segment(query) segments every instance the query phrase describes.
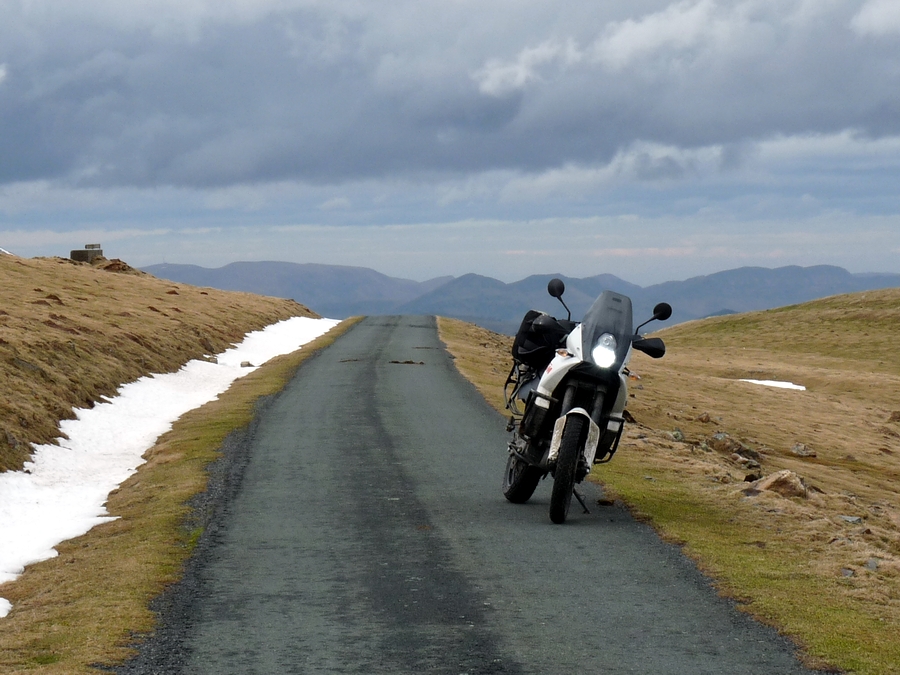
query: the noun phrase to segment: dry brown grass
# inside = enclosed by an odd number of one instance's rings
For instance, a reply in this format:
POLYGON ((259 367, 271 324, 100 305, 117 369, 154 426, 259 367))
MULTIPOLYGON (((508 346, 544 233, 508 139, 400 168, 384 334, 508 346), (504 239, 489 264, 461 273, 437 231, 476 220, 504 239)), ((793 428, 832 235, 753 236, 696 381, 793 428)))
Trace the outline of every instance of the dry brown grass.
MULTIPOLYGON (((810 664, 828 663, 859 673, 900 673, 900 506, 897 495, 900 461, 900 355, 891 345, 900 317, 900 289, 831 298, 799 306, 684 324, 662 332, 670 352, 658 362, 637 353, 631 367, 641 379, 631 383, 629 410, 638 422, 629 426, 616 459, 593 474, 688 553, 717 580, 722 591, 740 600, 748 611, 779 628, 805 646, 810 664), (797 473, 811 488, 808 498, 786 498, 772 492, 746 493, 748 473, 771 474, 783 468, 797 473), (758 453, 761 469, 753 469, 714 448, 713 435, 721 431, 745 445, 744 455, 758 453), (808 387, 803 393, 738 382, 739 378, 791 381, 808 387), (798 444, 805 444, 816 456, 802 458, 791 451, 798 444)), ((481 329, 458 327, 442 319, 442 335, 453 351, 456 338, 494 346, 493 362, 508 364, 510 339, 483 337, 481 329)), ((503 380, 477 367, 484 387, 500 389, 503 380)))
MULTIPOLYGON (((2 595, 13 603, 13 611, 0 622, 0 673, 98 673, 92 664, 113 664, 128 657, 135 637, 153 629, 155 617, 147 605, 169 583, 176 580, 201 531, 185 529, 189 499, 206 488, 208 464, 217 458, 224 436, 250 422, 258 398, 280 391, 306 357, 325 346, 354 322, 348 321, 294 354, 279 357, 238 381, 221 397, 185 415, 145 455, 147 462, 108 499, 107 510, 119 518, 57 546, 58 557, 28 567, 18 580, 2 585, 2 595)), ((119 385, 144 373, 175 370, 187 360, 224 349, 248 332, 289 316, 313 314, 292 301, 178 285, 140 274, 114 274, 104 269, 60 260, 26 260, 0 256, 0 286, 5 297, 0 320, 0 378, 17 396, 4 399, 0 424, 19 433, 13 448, 7 447, 7 464, 22 462, 24 439, 56 437, 55 424, 74 404, 85 405, 101 394, 112 394, 119 385)), ((129 271, 119 262, 112 269, 129 271)))
POLYGON ((30 443, 50 443, 59 435, 58 421, 72 417, 72 407, 90 407, 102 396, 112 396, 120 385, 150 373, 172 372, 191 359, 222 351, 248 332, 291 316, 315 316, 294 301, 178 285, 135 271, 119 261, 97 260, 93 266, 60 258, 31 260, 0 254, 0 389, 0 470, 19 469, 30 454, 30 443))
POLYGON ((118 520, 100 525, 84 535, 56 546, 60 556, 28 567, 18 580, 2 585, 2 594, 13 603, 13 611, 0 622, 0 672, 12 674, 74 675, 98 672, 92 664, 115 664, 131 656, 135 638, 154 629, 155 616, 147 607, 166 585, 180 578, 181 567, 200 535, 199 529, 186 529, 190 498, 204 490, 207 483, 206 467, 217 458, 225 435, 250 423, 257 399, 280 391, 306 358, 329 344, 355 322, 350 319, 293 354, 278 357, 233 384, 230 389, 215 400, 186 414, 145 455, 147 462, 111 496, 106 507, 118 520))

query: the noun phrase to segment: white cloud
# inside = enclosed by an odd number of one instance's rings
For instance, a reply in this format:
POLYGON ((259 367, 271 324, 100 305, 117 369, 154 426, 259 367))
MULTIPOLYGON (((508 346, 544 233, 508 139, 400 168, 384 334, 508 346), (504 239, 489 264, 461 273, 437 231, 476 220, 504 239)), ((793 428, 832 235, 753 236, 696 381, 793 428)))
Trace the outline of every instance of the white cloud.
POLYGON ((900 33, 900 3, 896 0, 869 0, 852 19, 851 26, 856 32, 862 35, 870 34, 879 36, 896 33, 900 33))
POLYGON ((7 65, 4 63, 0 63, 0 84, 2 84, 6 78, 8 73, 7 69, 7 65))
POLYGON ((557 63, 564 67, 580 62, 584 55, 572 38, 565 42, 549 40, 534 47, 527 47, 520 52, 513 63, 505 63, 497 59, 492 59, 472 75, 481 92, 492 96, 502 96, 523 88, 532 81, 542 79, 541 72, 542 66, 557 63))
POLYGON ((609 24, 604 33, 591 48, 594 58, 612 68, 621 69, 636 59, 664 50, 681 50, 692 47, 703 38, 707 38, 724 29, 726 24, 714 20, 716 5, 713 0, 701 0, 697 3, 688 0, 670 5, 663 10, 643 17, 637 20, 631 19, 609 24))
POLYGON ((607 164, 595 165, 568 164, 540 172, 510 176, 500 190, 500 199, 506 201, 537 201, 552 196, 581 197, 600 190, 632 182, 660 182, 707 176, 716 173, 721 167, 726 153, 722 147, 717 145, 692 149, 640 141, 622 149, 607 164))

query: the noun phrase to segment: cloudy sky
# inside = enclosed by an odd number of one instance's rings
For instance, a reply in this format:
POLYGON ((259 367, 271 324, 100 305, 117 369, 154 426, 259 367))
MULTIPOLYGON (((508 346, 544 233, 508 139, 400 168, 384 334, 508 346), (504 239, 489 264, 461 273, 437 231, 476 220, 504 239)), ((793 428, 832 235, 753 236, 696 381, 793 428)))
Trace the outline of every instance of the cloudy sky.
POLYGON ((417 279, 476 272, 511 281, 540 271, 582 276, 608 272, 642 285, 747 265, 836 264, 857 272, 900 272, 900 0, 133 0, 0 0, 0 246, 22 256, 65 255, 86 243, 102 243, 106 254, 139 266, 163 262, 218 266, 237 260, 282 260, 368 266, 388 274, 417 279))

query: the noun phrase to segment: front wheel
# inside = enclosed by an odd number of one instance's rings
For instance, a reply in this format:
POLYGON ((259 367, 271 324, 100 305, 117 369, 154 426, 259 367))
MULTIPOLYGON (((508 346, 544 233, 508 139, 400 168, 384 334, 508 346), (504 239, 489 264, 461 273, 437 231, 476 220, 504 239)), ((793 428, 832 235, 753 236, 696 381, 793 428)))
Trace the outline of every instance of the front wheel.
POLYGON ((562 524, 566 520, 572 497, 579 460, 582 450, 582 440, 585 421, 580 415, 572 415, 567 418, 560 445, 554 476, 554 481, 551 495, 549 515, 553 523, 562 524))
POLYGON ((543 471, 529 464, 513 454, 509 454, 503 481, 503 493, 508 501, 519 504, 527 502, 533 494, 543 475, 543 471))

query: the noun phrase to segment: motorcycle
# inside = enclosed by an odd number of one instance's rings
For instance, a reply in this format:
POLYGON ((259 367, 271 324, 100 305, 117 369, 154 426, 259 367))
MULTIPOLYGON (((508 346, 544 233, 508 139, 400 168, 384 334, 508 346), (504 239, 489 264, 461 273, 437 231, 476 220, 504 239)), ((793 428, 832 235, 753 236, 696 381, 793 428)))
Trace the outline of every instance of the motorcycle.
POLYGON ((666 347, 660 338, 645 338, 637 332, 651 321, 668 319, 673 311, 669 303, 660 303, 654 307, 652 318, 633 329, 631 298, 606 290, 597 298, 580 323, 571 321, 571 312, 562 297, 565 287, 562 280, 554 278, 548 283, 548 293, 562 303, 568 315, 564 321, 533 309, 526 314, 513 344, 514 362, 504 388, 506 403, 511 415, 507 430, 513 434, 508 446, 509 454, 503 480, 503 495, 512 503, 525 503, 530 499, 541 480, 549 474, 553 476, 549 513, 551 521, 558 524, 565 523, 573 494, 587 513, 590 513, 575 486, 587 476, 593 465, 610 461, 617 450, 624 426, 627 395, 627 366, 634 348, 656 359, 665 355, 666 347))

